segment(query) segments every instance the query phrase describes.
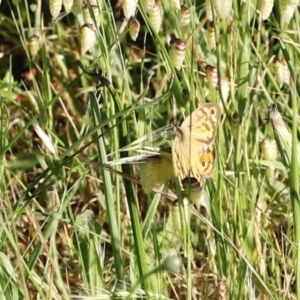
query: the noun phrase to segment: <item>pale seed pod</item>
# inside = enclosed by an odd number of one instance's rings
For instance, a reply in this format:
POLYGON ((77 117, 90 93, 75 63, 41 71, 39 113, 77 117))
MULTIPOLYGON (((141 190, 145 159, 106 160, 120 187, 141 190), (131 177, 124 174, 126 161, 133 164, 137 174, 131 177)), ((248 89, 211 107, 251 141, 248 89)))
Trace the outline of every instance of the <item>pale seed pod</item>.
POLYGON ((273 61, 273 68, 275 75, 275 77, 280 87, 282 87, 282 86, 284 83, 288 85, 290 81, 290 73, 288 67, 284 58, 281 58, 275 57, 273 61))
POLYGON ((213 10, 212 1, 213 0, 206 0, 205 3, 205 8, 206 16, 209 21, 212 21, 213 19, 212 8, 213 10))
POLYGON ((71 11, 73 4, 73 0, 63 0, 63 5, 66 12, 69 13, 71 11))
POLYGON ((126 19, 128 20, 135 15, 137 7, 138 0, 123 0, 122 3, 122 7, 123 13, 126 19))
POLYGON ((171 215, 173 226, 174 232, 177 232, 175 233, 180 234, 182 231, 182 222, 187 222, 189 218, 189 202, 187 198, 185 196, 183 199, 183 206, 185 218, 185 220, 182 220, 180 216, 179 205, 178 201, 177 200, 172 203, 171 208, 171 215))
POLYGON ((149 13, 149 19, 154 30, 158 33, 160 30, 162 25, 163 19, 162 11, 160 5, 157 3, 155 3, 152 9, 149 13))
POLYGON ((81 28, 81 53, 82 57, 87 51, 91 51, 93 48, 96 42, 96 33, 93 25, 91 24, 84 24, 81 28))
POLYGON ((135 41, 136 41, 137 38, 140 30, 140 23, 137 18, 131 18, 129 21, 128 26, 129 24, 129 34, 132 40, 135 41))
POLYGON ((208 48, 211 50, 217 49, 216 48, 216 42, 215 31, 213 22, 209 22, 208 24, 207 35, 208 48))
POLYGON ((204 182, 204 180, 203 180, 199 183, 197 179, 195 178, 190 178, 186 177, 188 178, 184 178, 181 183, 184 189, 184 193, 187 198, 191 204, 192 203, 195 204, 199 209, 201 205, 202 205, 206 207, 203 202, 204 182))
POLYGON ((191 20, 191 14, 190 9, 185 6, 182 5, 180 10, 178 14, 178 18, 180 27, 182 29, 186 29, 189 24, 190 24, 191 20))
POLYGON ((228 77, 222 77, 221 80, 221 85, 220 83, 221 90, 221 94, 224 102, 228 102, 227 101, 229 97, 230 89, 229 81, 228 77))
POLYGON ((169 49, 170 60, 173 64, 176 69, 179 70, 180 70, 183 64, 185 56, 186 47, 186 43, 180 39, 174 38, 170 40, 170 51, 169 49))
POLYGON ((206 74, 206 78, 209 85, 215 88, 217 87, 218 83, 218 73, 217 68, 209 65, 208 64, 205 68, 206 74))
POLYGON ((25 92, 25 96, 26 95, 28 100, 31 105, 32 108, 34 112, 35 113, 40 115, 41 113, 36 97, 33 94, 33 92, 26 90, 25 92))
POLYGON ((279 6, 281 15, 281 19, 282 23, 289 23, 292 18, 297 7, 299 3, 299 0, 280 0, 279 2, 279 6))
POLYGON ((96 21, 96 27, 99 27, 100 23, 100 12, 98 6, 94 5, 84 5, 82 9, 83 19, 85 24, 93 24, 95 23, 94 20, 96 21), (92 15, 91 13, 93 13, 93 17, 92 15))
POLYGON ((154 6, 155 2, 155 0, 141 0, 141 1, 143 4, 143 6, 146 12, 149 13, 150 13, 154 6))
POLYGON ((277 145, 275 139, 266 138, 260 142, 260 149, 262 158, 266 160, 273 161, 277 161, 278 151, 277 145))
POLYGON ((83 19, 85 24, 92 24, 92 18, 91 18, 89 10, 89 6, 88 5, 84 5, 82 8, 82 13, 83 19))
POLYGON ((38 52, 40 47, 39 43, 39 39, 38 36, 34 35, 30 36, 32 37, 29 37, 27 42, 28 48, 30 55, 34 57, 35 56, 36 56, 38 52))
MULTIPOLYGON (((260 142, 260 148, 261 156, 264 160, 271 161, 277 161, 278 151, 277 145, 275 139, 265 139, 260 142)), ((268 178, 273 178, 275 169, 273 166, 270 166, 266 168, 266 174, 268 178)))
POLYGON ((36 133, 39 137, 48 151, 52 154, 55 155, 57 152, 55 147, 53 143, 50 135, 45 132, 37 122, 34 122, 33 125, 34 128, 36 133))
MULTIPOLYGON (((290 168, 291 164, 292 142, 292 137, 291 133, 286 126, 283 120, 281 115, 278 110, 277 106, 275 103, 271 103, 269 107, 269 119, 271 123, 276 141, 283 161, 283 163, 286 167, 290 168)), ((297 142, 297 152, 300 153, 300 145, 298 141, 297 142)), ((298 155, 298 164, 300 167, 300 155, 298 155)))
POLYGON ((224 19, 228 17, 230 14, 232 6, 232 0, 211 0, 215 11, 216 12, 216 16, 220 18, 220 19, 224 19))
POLYGON ((100 11, 98 6, 96 5, 91 5, 91 9, 95 20, 96 22, 96 27, 99 27, 100 23, 100 11))
POLYGON ((180 0, 170 0, 171 7, 172 5, 175 9, 180 10, 181 7, 180 0))
POLYGON ((73 0, 72 12, 74 15, 75 16, 76 16, 81 12, 82 8, 82 0, 73 0))
POLYGON ((264 20, 268 19, 272 11, 274 3, 274 0, 261 0, 260 3, 260 9, 261 19, 264 20))
POLYGON ((55 19, 58 17, 58 16, 61 10, 62 6, 62 0, 49 0, 49 5, 50 13, 54 20, 55 19))

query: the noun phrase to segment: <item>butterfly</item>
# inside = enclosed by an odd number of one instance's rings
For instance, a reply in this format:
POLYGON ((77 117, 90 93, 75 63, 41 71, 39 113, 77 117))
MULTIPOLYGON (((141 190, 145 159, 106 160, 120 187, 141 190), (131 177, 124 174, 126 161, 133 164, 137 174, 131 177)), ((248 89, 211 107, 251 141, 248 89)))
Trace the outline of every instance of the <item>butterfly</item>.
POLYGON ((200 183, 202 183, 203 179, 212 177, 215 169, 215 163, 216 153, 214 143, 214 141, 221 114, 221 107, 215 103, 206 103, 198 108, 189 116, 185 119, 180 127, 175 127, 175 132, 174 151, 176 156, 176 160, 177 173, 181 181, 187 178, 195 178, 200 183))

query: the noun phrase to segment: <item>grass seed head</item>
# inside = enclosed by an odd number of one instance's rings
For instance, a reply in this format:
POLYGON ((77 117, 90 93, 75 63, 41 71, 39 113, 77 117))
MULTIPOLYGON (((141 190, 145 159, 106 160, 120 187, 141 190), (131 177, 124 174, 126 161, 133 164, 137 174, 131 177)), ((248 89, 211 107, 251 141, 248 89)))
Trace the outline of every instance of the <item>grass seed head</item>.
POLYGON ((206 74, 206 78, 209 85, 215 88, 217 87, 218 83, 218 72, 216 67, 209 65, 208 64, 205 68, 206 74))
POLYGON ((191 20, 191 14, 190 9, 183 5, 182 5, 180 10, 178 14, 178 16, 179 24, 182 30, 186 29, 189 24, 190 24, 191 20))
POLYGON ((57 18, 61 10, 62 6, 62 0, 50 0, 49 2, 49 6, 51 17, 52 15, 53 19, 56 19, 57 18))
POLYGON ((290 81, 290 73, 286 62, 284 58, 281 58, 275 57, 273 61, 273 70, 275 74, 275 77, 280 87, 282 87, 282 86, 284 83, 288 85, 290 81))
POLYGON ((185 56, 186 48, 186 43, 180 39, 176 38, 174 38, 170 40, 170 49, 169 51, 170 59, 176 69, 180 70, 183 64, 185 56))
POLYGON ((36 56, 40 48, 39 41, 39 40, 38 36, 34 35, 33 35, 29 37, 27 42, 28 48, 30 55, 34 57, 35 56, 36 56))
POLYGON ((132 40, 135 41, 136 41, 137 38, 140 30, 140 23, 137 18, 131 18, 129 21, 129 34, 132 40))
POLYGON ((260 12, 262 20, 264 20, 268 19, 272 11, 274 3, 274 0, 261 0, 260 3, 260 12))
POLYGON ((216 49, 216 42, 215 31, 213 22, 209 22, 208 24, 207 33, 207 38, 208 46, 209 50, 213 50, 216 49))
POLYGON ((93 25, 91 24, 84 24, 81 28, 81 54, 82 56, 86 54, 85 53, 92 50, 96 42, 96 33, 93 25))
POLYGON ((163 19, 163 13, 161 8, 159 4, 157 3, 155 3, 152 10, 149 13, 149 19, 154 29, 157 33, 161 30, 163 19))
POLYGON ((299 0, 280 0, 279 2, 279 6, 281 15, 281 19, 282 23, 289 23, 292 18, 299 3, 299 0))
POLYGON ((73 4, 73 0, 63 0, 63 5, 66 12, 69 13, 71 11, 73 4))
POLYGON ((216 13, 216 16, 220 18, 220 19, 224 19, 228 17, 230 14, 232 6, 232 0, 211 0, 216 13))
POLYGON ((269 107, 269 119, 271 123, 276 141, 283 161, 283 163, 286 167, 290 168, 291 164, 292 142, 292 137, 291 133, 286 126, 283 120, 281 115, 278 110, 277 106, 275 103, 271 103, 269 107))

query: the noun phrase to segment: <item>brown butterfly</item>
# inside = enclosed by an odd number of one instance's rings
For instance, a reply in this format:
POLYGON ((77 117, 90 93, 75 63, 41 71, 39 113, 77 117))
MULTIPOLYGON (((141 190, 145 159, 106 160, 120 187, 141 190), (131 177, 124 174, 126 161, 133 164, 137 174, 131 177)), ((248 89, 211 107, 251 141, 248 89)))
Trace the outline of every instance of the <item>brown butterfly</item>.
POLYGON ((175 148, 177 172, 181 181, 185 178, 196 178, 198 182, 202 183, 202 179, 212 177, 215 167, 215 160, 216 156, 215 151, 214 141, 221 113, 221 109, 219 105, 215 103, 208 103, 201 106, 185 119, 180 127, 176 127, 175 133, 176 135, 174 144, 175 148))

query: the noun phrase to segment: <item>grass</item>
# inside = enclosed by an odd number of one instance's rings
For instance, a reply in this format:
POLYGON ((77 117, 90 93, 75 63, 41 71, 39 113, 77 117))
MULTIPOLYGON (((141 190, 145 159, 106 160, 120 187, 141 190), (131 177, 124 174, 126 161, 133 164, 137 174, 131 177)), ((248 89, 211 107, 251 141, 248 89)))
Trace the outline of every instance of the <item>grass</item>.
MULTIPOLYGON (((165 299, 300 299, 299 272, 299 176, 298 171, 299 107, 299 66, 299 14, 297 9, 289 23, 283 23, 281 1, 275 1, 272 13, 265 21, 261 20, 259 10, 260 1, 245 2, 233 1, 230 18, 220 19, 215 10, 213 23, 208 26, 203 1, 180 3, 191 9, 191 22, 182 30, 178 20, 178 12, 169 1, 161 0, 164 16, 161 30, 157 33, 146 10, 147 2, 139 3, 136 16, 141 25, 137 41, 131 41, 127 25, 121 33, 117 30, 123 10, 115 3, 99 0, 100 25, 95 32, 89 51, 82 53, 82 17, 71 13, 52 22, 48 2, 2 1, 0 17, 0 154, 1 160, 0 169, 0 291, 1 299, 130 299, 134 298, 165 299), (169 124, 178 124, 201 104, 211 101, 221 103, 223 111, 216 139, 217 169, 212 179, 206 179, 203 194, 192 190, 188 197, 196 196, 197 205, 186 200, 175 178, 162 187, 142 190, 139 177, 139 164, 121 164, 117 163, 141 154, 145 147, 173 146, 173 138, 169 124), (274 138, 279 134, 268 120, 268 107, 274 101, 289 133, 287 142, 277 148, 274 138), (176 65, 176 53, 171 54, 168 45, 172 37, 181 38, 186 44, 183 67, 176 65), (208 28, 214 28, 217 39, 216 49, 209 49, 208 28), (230 98, 226 98, 220 79, 227 76, 230 98), (288 71, 281 83, 276 68, 274 57, 278 58, 277 68, 288 71), (28 39, 35 35, 30 44, 38 47, 35 56, 30 53, 28 39), (215 86, 208 81, 216 77, 215 86), (77 59, 84 67, 78 67, 77 59)), ((164 179, 170 164, 166 162, 161 170, 159 161, 169 154, 149 158, 140 171, 151 184, 155 178, 164 179)))

